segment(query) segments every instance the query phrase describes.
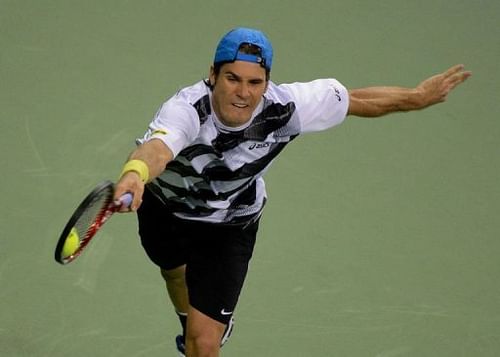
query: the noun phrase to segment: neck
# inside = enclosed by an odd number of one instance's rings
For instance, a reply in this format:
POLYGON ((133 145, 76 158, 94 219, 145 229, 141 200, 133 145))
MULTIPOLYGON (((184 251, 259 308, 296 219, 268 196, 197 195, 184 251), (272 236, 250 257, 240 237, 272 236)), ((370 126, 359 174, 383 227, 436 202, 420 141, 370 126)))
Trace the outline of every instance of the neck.
POLYGON ((223 131, 232 132, 236 131, 240 131, 246 128, 251 124, 252 120, 250 119, 244 123, 243 124, 233 123, 228 123, 220 119, 216 112, 214 110, 214 117, 213 115, 214 121, 216 126, 223 131))

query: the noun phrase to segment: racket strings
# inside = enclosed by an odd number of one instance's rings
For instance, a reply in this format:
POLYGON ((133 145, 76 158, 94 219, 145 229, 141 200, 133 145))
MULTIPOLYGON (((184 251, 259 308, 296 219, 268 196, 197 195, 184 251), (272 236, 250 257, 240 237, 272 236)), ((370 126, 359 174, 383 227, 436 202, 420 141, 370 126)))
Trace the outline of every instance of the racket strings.
POLYGON ((112 201, 112 198, 109 192, 103 191, 100 195, 96 195, 92 201, 88 205, 84 212, 75 223, 75 226, 74 226, 78 233, 81 241, 81 244, 85 244, 95 233, 99 229, 103 219, 107 212, 108 208, 112 201))

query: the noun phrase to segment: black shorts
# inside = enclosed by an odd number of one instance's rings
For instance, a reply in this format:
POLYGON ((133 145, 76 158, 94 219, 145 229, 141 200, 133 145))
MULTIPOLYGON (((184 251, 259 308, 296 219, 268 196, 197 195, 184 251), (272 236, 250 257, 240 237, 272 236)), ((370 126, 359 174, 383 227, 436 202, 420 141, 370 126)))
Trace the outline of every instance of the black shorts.
POLYGON ((250 224, 242 225, 229 225, 200 222, 180 219, 172 215, 162 202, 146 189, 143 198, 142 204, 138 211, 139 233, 143 247, 151 260, 162 269, 169 270, 186 264, 186 279, 190 305, 210 317, 227 325, 235 308, 247 273, 249 261, 252 255, 259 223, 258 219, 250 224))

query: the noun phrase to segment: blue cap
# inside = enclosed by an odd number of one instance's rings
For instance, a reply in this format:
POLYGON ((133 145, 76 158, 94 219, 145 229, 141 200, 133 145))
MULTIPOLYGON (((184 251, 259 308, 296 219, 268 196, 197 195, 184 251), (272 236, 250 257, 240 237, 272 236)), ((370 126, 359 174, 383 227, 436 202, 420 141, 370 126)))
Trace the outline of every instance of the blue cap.
POLYGON ((214 59, 214 63, 223 62, 232 62, 237 60, 249 62, 257 63, 269 70, 270 70, 272 65, 273 51, 271 43, 265 35, 261 31, 248 28, 236 28, 227 33, 220 41, 217 47, 214 59), (239 53, 240 46, 246 43, 257 46, 261 49, 261 55, 254 55, 239 53))

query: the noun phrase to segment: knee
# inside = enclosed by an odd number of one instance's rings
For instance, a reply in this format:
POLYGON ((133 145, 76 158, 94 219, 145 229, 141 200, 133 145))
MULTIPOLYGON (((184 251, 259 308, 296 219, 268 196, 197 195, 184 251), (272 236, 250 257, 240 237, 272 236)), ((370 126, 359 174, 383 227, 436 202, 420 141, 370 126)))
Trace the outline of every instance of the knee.
POLYGON ((202 357, 214 356, 218 356, 220 348, 220 340, 216 336, 202 335, 196 335, 194 336, 188 333, 186 340, 186 347, 187 355, 197 356, 202 357))

